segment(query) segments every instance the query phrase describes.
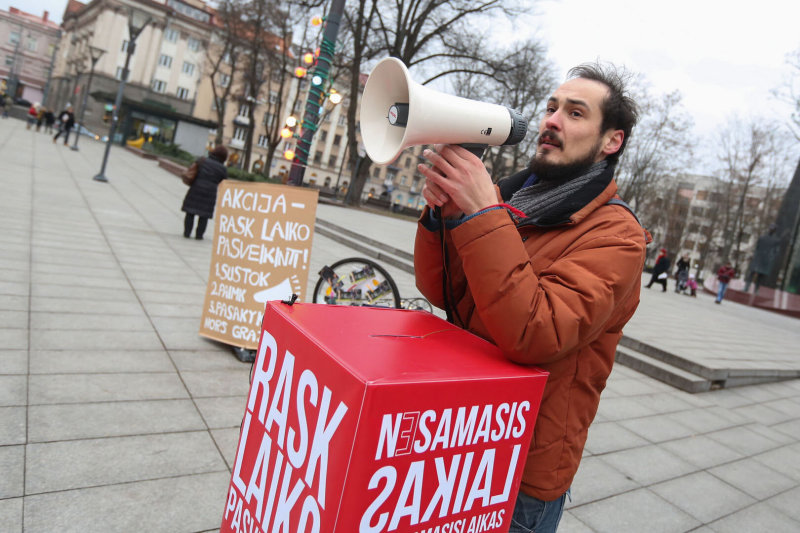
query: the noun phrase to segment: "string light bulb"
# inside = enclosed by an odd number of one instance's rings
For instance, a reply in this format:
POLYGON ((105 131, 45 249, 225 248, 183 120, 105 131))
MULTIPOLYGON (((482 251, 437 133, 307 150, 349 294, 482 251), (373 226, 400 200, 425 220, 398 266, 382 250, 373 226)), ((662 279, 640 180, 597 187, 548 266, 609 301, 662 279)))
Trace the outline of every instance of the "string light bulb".
POLYGON ((294 72, 297 77, 301 78, 305 77, 307 73, 307 69, 303 67, 297 67, 294 72))
POLYGON ((286 120, 286 124, 289 128, 293 128, 297 123, 297 118, 292 115, 289 115, 286 120))
POLYGON ((289 149, 287 149, 283 154, 285 159, 289 160, 293 160, 295 157, 295 153, 293 150, 289 149))
POLYGON ((311 25, 314 26, 319 26, 322 24, 323 20, 323 18, 319 16, 313 16, 311 20, 311 25))

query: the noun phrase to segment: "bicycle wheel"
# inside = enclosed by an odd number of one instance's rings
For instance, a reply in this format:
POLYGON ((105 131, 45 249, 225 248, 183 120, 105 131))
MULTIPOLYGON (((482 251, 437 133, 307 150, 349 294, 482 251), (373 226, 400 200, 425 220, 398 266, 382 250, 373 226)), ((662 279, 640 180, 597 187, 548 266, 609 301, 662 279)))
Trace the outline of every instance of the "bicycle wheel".
POLYGON ((330 266, 326 266, 319 272, 320 276, 314 288, 312 303, 319 303, 341 305, 387 307, 401 308, 401 301, 398 289, 393 279, 385 269, 374 261, 363 258, 347 258, 336 262, 330 266))

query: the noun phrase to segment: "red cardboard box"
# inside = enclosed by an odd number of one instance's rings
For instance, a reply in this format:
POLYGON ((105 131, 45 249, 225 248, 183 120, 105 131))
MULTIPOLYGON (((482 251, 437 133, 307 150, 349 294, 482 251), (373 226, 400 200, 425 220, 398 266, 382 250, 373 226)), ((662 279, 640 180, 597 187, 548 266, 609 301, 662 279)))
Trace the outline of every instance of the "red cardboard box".
POLYGON ((264 323, 221 527, 221 532, 344 533, 465 533, 507 531, 547 373, 509 362, 495 346, 430 314, 418 311, 268 302, 264 323))

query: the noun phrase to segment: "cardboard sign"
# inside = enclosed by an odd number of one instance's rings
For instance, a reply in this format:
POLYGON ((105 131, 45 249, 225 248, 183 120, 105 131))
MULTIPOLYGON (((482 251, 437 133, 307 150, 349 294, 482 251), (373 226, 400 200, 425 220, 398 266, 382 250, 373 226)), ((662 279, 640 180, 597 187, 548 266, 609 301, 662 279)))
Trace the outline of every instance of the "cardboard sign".
POLYGON ((507 361, 495 346, 426 312, 314 304, 289 304, 268 303, 221 526, 221 532, 364 533, 453 533, 504 532, 508 529, 547 373, 507 361))
POLYGON ((250 349, 257 348, 265 302, 272 300, 283 300, 295 293, 303 300, 308 278, 308 272, 318 194, 316 190, 280 185, 225 180, 219 186, 215 213, 216 219, 213 250, 199 334, 224 343, 250 349))

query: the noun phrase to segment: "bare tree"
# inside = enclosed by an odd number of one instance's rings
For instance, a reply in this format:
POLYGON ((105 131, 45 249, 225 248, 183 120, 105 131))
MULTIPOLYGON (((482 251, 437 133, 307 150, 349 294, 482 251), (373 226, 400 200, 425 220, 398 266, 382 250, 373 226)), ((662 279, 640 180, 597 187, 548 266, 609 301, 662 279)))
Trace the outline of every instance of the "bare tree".
POLYGON ((779 99, 791 105, 793 109, 788 123, 788 127, 796 140, 800 141, 800 48, 786 55, 786 63, 789 68, 789 73, 785 78, 783 84, 772 92, 779 99))
POLYGON ((677 175, 684 172, 691 165, 692 149, 690 131, 694 124, 681 104, 682 97, 677 91, 654 98, 648 94, 646 88, 640 87, 636 99, 640 107, 640 119, 618 165, 617 178, 620 185, 620 195, 644 216, 659 207, 650 200, 655 197, 664 177, 677 175))
POLYGON ((233 77, 236 72, 240 54, 243 44, 241 37, 243 27, 242 18, 242 5, 241 0, 223 0, 217 8, 218 19, 217 28, 212 34, 211 43, 206 52, 207 74, 210 80, 218 124, 215 139, 215 144, 222 144, 226 109, 234 84, 233 77))
MULTIPOLYGON (((356 136, 357 127, 356 114, 359 102, 361 74, 366 62, 380 55, 388 55, 399 58, 409 67, 417 66, 424 70, 424 65, 436 63, 439 73, 422 82, 428 82, 443 75, 461 71, 464 67, 440 68, 471 55, 461 47, 463 40, 458 37, 475 31, 475 23, 479 17, 512 10, 512 1, 486 0, 477 2, 469 0, 429 0, 423 3, 416 0, 361 0, 346 12, 345 21, 350 47, 350 107, 347 114, 349 155, 352 167, 357 170, 351 181, 348 203, 358 205, 371 162, 368 157, 359 157, 356 136)), ((492 66, 481 57, 473 55, 471 69, 478 70, 492 66)))

